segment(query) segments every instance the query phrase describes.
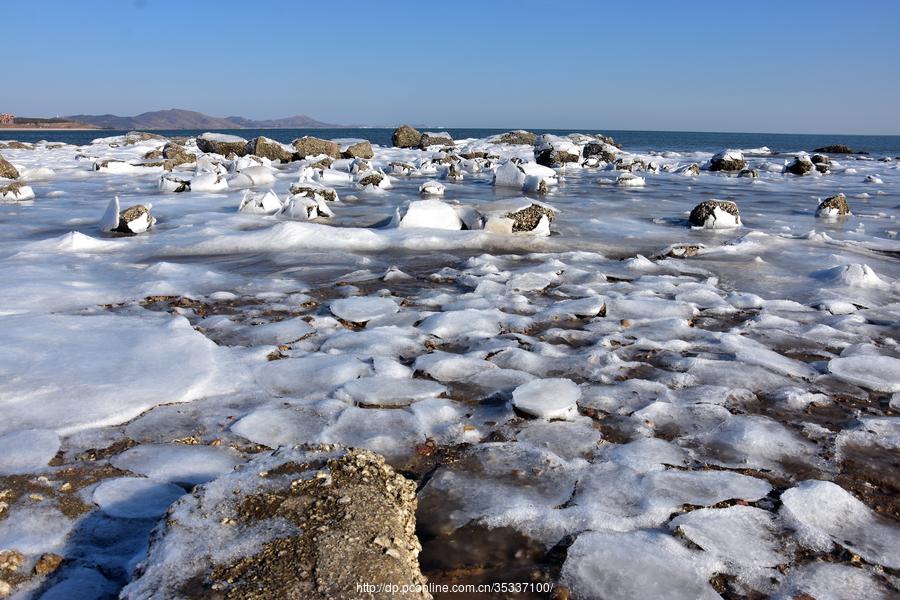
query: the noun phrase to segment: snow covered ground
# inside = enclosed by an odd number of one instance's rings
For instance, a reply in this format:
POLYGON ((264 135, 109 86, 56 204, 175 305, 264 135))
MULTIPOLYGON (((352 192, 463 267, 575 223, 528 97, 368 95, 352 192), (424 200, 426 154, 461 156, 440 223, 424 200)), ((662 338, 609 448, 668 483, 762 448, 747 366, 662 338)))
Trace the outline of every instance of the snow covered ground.
MULTIPOLYGON (((619 153, 619 164, 592 157, 549 168, 536 165, 532 146, 457 140, 455 152, 374 147, 374 158, 276 162, 207 154, 168 173, 145 153, 164 149, 167 139, 102 138, 87 146, 39 144, 30 149, 0 149, 33 191, 35 199, 0 202, 0 575, 15 598, 114 598, 146 555, 148 537, 159 517, 183 494, 282 444, 333 443, 370 448, 418 480, 423 568, 437 582, 478 562, 487 540, 514 547, 482 560, 491 567, 465 576, 509 578, 522 572, 568 586, 574 598, 751 596, 838 598, 892 597, 900 580, 900 420, 900 173, 897 162, 859 156, 832 156, 829 173, 785 174, 794 156, 744 151, 748 174, 707 170, 712 153, 619 153), (104 232, 104 213, 116 195, 122 208, 152 204, 153 228, 136 236, 104 232), (739 227, 690 227, 688 214, 705 200, 732 201, 740 208, 739 227), (821 199, 844 193, 852 215, 825 219, 815 216, 821 199), (65 559, 51 574, 32 573, 51 554, 65 559)), ((542 145, 567 156, 583 152, 592 137, 544 138, 542 145)), ((188 153, 201 154, 194 140, 183 140, 188 153)))

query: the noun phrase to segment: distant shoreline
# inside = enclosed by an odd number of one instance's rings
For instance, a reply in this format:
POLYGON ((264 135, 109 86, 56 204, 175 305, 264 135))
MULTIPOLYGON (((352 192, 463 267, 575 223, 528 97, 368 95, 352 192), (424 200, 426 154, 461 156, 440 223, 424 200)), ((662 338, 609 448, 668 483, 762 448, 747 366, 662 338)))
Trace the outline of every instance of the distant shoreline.
POLYGON ((0 132, 9 131, 24 131, 28 132, 43 131, 51 131, 55 132, 64 131, 104 131, 102 129, 91 127, 57 127, 53 128, 47 127, 12 127, 0 126, 0 132))

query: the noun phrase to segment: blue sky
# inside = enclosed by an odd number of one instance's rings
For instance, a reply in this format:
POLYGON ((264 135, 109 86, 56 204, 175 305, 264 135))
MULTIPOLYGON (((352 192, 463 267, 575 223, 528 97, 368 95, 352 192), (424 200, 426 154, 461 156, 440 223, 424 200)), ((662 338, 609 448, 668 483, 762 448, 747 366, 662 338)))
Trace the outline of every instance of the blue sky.
POLYGON ((3 48, 7 66, 0 94, 0 111, 29 116, 86 113, 132 114, 166 108, 188 108, 216 116, 240 115, 257 119, 306 114, 323 121, 347 124, 386 125, 409 122, 452 127, 505 127, 900 134, 900 0, 735 3, 667 1, 615 2, 450 1, 362 2, 120 0, 42 1, 3 0, 3 48))

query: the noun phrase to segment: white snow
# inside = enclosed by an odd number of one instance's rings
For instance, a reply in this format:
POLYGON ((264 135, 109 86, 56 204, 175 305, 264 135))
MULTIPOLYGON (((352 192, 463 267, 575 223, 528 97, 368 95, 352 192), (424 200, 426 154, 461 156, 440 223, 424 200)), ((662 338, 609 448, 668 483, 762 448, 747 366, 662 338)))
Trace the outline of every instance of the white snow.
POLYGON ((354 323, 364 323, 381 316, 392 314, 398 312, 399 306, 392 298, 371 297, 354 297, 335 300, 328 305, 332 314, 341 319, 354 323))
POLYGON ((426 228, 452 230, 462 230, 462 221, 453 206, 438 200, 420 200, 411 202, 399 223, 399 228, 426 228))
POLYGON ((828 362, 828 370, 837 377, 843 380, 872 390, 893 393, 900 392, 900 359, 887 356, 867 356, 861 355, 835 358, 828 362))
POLYGON ((538 379, 520 386, 513 391, 513 405, 518 409, 526 413, 542 419, 554 419, 571 420, 577 412, 577 401, 581 396, 581 391, 575 383, 567 379, 538 379))
POLYGON ((7 475, 28 473, 44 469, 57 453, 60 447, 60 438, 54 431, 39 429, 25 429, 27 430, 14 431, 0 436, 0 475, 7 475))

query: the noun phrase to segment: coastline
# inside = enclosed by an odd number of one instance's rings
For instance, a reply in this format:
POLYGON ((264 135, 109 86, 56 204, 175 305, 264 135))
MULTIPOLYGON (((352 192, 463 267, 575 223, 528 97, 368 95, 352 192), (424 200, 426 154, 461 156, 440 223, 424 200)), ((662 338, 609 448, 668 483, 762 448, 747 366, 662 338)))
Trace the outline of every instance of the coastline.
POLYGON ((86 127, 59 127, 55 128, 45 127, 0 127, 0 132, 11 131, 21 131, 25 132, 46 131, 58 132, 61 131, 104 131, 103 129, 86 127))

